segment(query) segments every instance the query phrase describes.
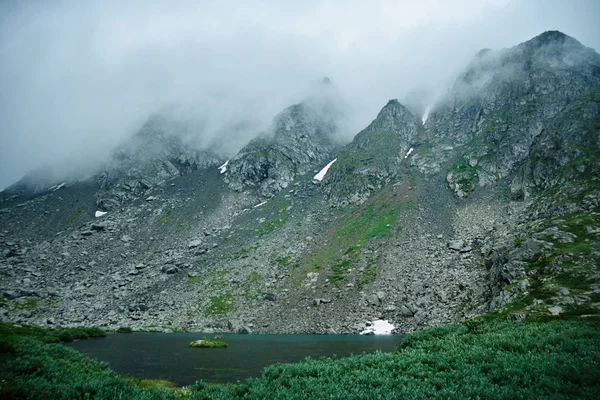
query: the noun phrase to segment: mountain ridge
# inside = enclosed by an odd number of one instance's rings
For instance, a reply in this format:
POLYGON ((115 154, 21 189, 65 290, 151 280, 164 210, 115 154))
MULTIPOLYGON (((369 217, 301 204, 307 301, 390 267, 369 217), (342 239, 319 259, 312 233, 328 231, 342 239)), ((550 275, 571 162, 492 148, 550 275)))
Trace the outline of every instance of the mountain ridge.
POLYGON ((400 333, 460 322, 479 315, 512 320, 535 320, 551 318, 597 318, 600 314, 600 258, 600 55, 564 34, 549 31, 507 50, 480 52, 457 79, 451 91, 433 106, 425 121, 394 99, 387 103, 372 122, 343 147, 335 137, 343 117, 335 102, 309 100, 292 106, 274 118, 271 132, 249 143, 220 170, 226 159, 190 152, 181 141, 166 142, 147 164, 125 151, 123 168, 98 191, 98 182, 71 185, 31 198, 7 198, 0 205, 0 222, 6 227, 0 236, 3 319, 45 325, 127 327, 143 329, 299 333, 358 333, 376 318, 389 319, 400 333), (312 174, 336 158, 321 182, 312 174), (101 190, 108 190, 115 202, 97 203, 101 190), (95 219, 98 203, 109 213, 95 219))

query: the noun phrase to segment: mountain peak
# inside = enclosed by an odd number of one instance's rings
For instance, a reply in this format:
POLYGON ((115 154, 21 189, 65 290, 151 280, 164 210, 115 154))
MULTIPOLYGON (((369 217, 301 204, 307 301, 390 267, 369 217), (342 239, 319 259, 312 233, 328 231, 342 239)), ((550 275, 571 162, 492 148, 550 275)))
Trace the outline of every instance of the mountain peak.
POLYGON ((559 31, 547 31, 517 46, 518 49, 523 49, 526 53, 539 54, 540 52, 546 56, 562 57, 567 54, 578 52, 586 52, 590 50, 575 39, 559 31))
POLYGON ((526 42, 532 45, 537 46, 542 46, 546 44, 555 43, 566 43, 570 42, 573 44, 577 44, 582 45, 577 40, 559 31, 555 30, 550 30, 542 33, 526 42))

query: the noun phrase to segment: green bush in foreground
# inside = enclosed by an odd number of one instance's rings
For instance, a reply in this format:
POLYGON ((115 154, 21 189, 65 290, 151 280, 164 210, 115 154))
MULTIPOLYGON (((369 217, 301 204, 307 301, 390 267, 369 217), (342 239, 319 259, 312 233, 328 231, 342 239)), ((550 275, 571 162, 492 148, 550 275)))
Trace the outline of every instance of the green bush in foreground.
POLYGON ((119 376, 102 363, 88 359, 72 349, 56 344, 46 344, 33 336, 23 337, 0 329, 0 364, 0 398, 61 399, 174 399, 178 398, 201 399, 363 399, 481 398, 490 399, 517 398, 596 398, 600 390, 600 324, 574 321, 554 321, 556 322, 519 324, 506 322, 489 323, 473 322, 464 325, 429 329, 406 337, 395 353, 378 353, 338 359, 307 360, 293 364, 278 364, 265 368, 261 377, 236 384, 224 385, 208 384, 198 380, 188 391, 168 389, 163 385, 151 385, 119 376))

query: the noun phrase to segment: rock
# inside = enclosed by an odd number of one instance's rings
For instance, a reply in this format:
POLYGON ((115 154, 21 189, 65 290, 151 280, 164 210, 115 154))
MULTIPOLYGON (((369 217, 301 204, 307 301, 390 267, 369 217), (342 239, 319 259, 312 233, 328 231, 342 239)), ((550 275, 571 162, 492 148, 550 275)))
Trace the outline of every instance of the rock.
POLYGON ((413 317, 414 315, 414 313, 411 308, 404 304, 403 303, 400 307, 400 313, 405 317, 413 317))
POLYGON ((204 338, 202 339, 190 342, 189 346, 191 347, 198 348, 224 348, 228 347, 227 343, 217 340, 213 340, 204 338))
POLYGON ((162 267, 161 268, 161 272, 168 274, 175 274, 179 272, 180 270, 178 267, 174 266, 164 266, 162 267))
POLYGON ((377 294, 372 294, 368 296, 367 297, 366 299, 368 304, 372 306, 377 306, 379 305, 381 300, 380 299, 377 294))
POLYGON ((83 231, 82 233, 81 231, 81 236, 85 237, 90 236, 93 234, 93 231, 83 231))
POLYGON ((17 257, 25 255, 27 253, 27 249, 23 248, 24 249, 18 248, 12 248, 5 253, 5 258, 17 257))
POLYGON ((563 312, 563 308, 559 306, 550 306, 549 305, 548 310, 553 316, 557 316, 561 314, 563 312))
POLYGON ((102 224, 92 224, 90 228, 94 231, 104 231, 106 229, 106 225, 102 224))
POLYGON ((245 326, 240 327, 237 332, 240 334, 252 334, 252 329, 251 331, 250 327, 243 325, 245 326))
POLYGON ((513 313, 515 314, 510 314, 507 318, 508 321, 519 322, 525 321, 526 315, 525 313, 513 313))
POLYGON ((464 240, 452 240, 448 242, 447 247, 452 250, 459 251, 463 248, 465 244, 464 240))
POLYGON ((148 311, 149 309, 149 307, 147 305, 143 304, 131 304, 128 306, 128 310, 131 312, 135 312, 142 311, 140 312, 148 311))
POLYGON ((22 297, 40 297, 38 293, 36 291, 28 289, 19 288, 19 289, 8 290, 3 293, 3 297, 10 299, 16 299, 22 297))
POLYGON ((274 301, 276 301, 277 297, 274 293, 267 293, 264 297, 265 300, 274 301))
POLYGON ((199 247, 202 243, 202 241, 198 239, 194 240, 193 240, 188 243, 188 248, 191 249, 199 247))
POLYGON ((316 306, 320 306, 318 305, 322 304, 330 303, 332 301, 329 299, 321 298, 317 298, 313 300, 313 305, 316 306))

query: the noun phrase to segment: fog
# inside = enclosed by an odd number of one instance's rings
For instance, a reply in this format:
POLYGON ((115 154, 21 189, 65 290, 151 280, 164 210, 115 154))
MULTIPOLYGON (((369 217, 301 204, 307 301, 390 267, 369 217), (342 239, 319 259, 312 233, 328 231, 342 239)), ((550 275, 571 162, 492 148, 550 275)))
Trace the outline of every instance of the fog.
POLYGON ((409 102, 415 94, 429 102, 447 90, 455 78, 480 49, 512 47, 547 30, 560 30, 592 48, 600 49, 600 1, 512 0, 321 1, 285 2, 217 1, 29 1, 7 0, 0 2, 0 190, 34 169, 53 165, 62 174, 93 170, 119 144, 135 133, 152 113, 166 109, 188 110, 181 118, 202 122, 198 134, 205 144, 221 140, 218 149, 231 154, 267 126, 278 111, 309 96, 322 77, 330 77, 347 107, 350 122, 343 132, 347 140, 367 125, 391 97, 409 102))

